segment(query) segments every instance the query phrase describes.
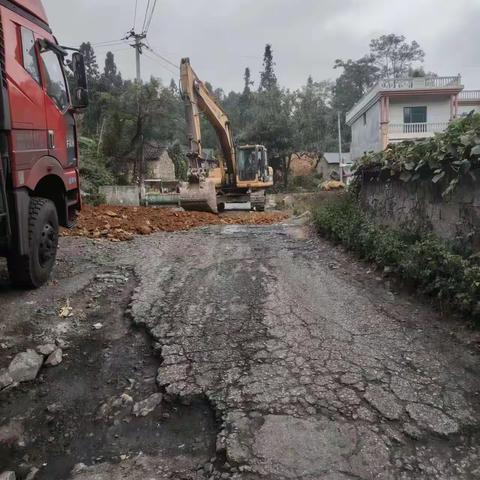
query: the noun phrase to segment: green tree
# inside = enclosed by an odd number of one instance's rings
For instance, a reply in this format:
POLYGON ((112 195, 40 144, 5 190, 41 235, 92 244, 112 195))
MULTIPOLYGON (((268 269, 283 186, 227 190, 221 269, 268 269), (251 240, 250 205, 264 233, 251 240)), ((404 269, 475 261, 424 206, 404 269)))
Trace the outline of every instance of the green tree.
POLYGON ((122 77, 120 72, 118 72, 115 60, 114 54, 111 52, 107 52, 105 62, 104 71, 101 79, 102 83, 102 89, 109 91, 114 91, 120 89, 123 85, 122 77))
POLYGON ((278 87, 277 82, 277 78, 274 70, 275 64, 273 57, 273 52, 271 44, 267 44, 265 48, 264 54, 263 67, 264 69, 261 73, 259 88, 259 92, 270 91, 273 89, 278 87))
POLYGON ((334 69, 342 68, 343 72, 336 81, 334 88, 333 106, 337 110, 345 112, 349 111, 354 105, 375 83, 379 77, 379 68, 375 65, 373 56, 367 55, 356 61, 350 59, 346 61, 336 59, 334 69))
POLYGON ((370 44, 370 51, 376 65, 379 69, 380 74, 382 78, 400 78, 406 76, 414 63, 424 61, 425 53, 421 48, 419 44, 415 41, 408 43, 403 35, 388 34, 372 40, 370 44))
POLYGON ((95 53, 93 48, 90 42, 85 42, 81 44, 79 49, 84 57, 85 64, 87 76, 90 85, 98 81, 99 77, 99 69, 95 53))
POLYGON ((351 137, 351 129, 345 124, 345 115, 377 81, 379 77, 379 68, 374 64, 374 60, 371 55, 367 55, 356 61, 350 59, 346 61, 337 59, 334 66, 335 69, 342 68, 343 72, 337 79, 333 88, 333 94, 332 105, 334 112, 331 122, 331 131, 337 130, 336 123, 336 112, 341 112, 342 116, 342 120, 341 124, 344 147, 348 148, 351 137))
MULTIPOLYGON (((251 79, 251 70, 247 67, 244 74, 244 88, 242 93, 236 95, 236 112, 234 128, 238 138, 241 139, 244 135, 246 127, 251 120, 251 114, 254 97, 251 87, 255 84, 251 79)), ((228 106, 226 110, 230 113, 233 110, 232 106, 228 106)), ((232 102, 232 96, 233 92, 229 94, 231 104, 232 102)))
POLYGON ((315 82, 311 76, 307 79, 307 84, 296 93, 296 107, 294 111, 294 120, 296 127, 296 138, 299 149, 319 153, 326 151, 333 147, 335 142, 331 132, 332 122, 332 110, 329 104, 331 100, 331 92, 332 88, 330 82, 315 82))
POLYGON ((244 86, 243 95, 247 96, 251 95, 251 88, 254 84, 254 83, 251 79, 251 72, 249 67, 246 67, 244 75, 244 86))

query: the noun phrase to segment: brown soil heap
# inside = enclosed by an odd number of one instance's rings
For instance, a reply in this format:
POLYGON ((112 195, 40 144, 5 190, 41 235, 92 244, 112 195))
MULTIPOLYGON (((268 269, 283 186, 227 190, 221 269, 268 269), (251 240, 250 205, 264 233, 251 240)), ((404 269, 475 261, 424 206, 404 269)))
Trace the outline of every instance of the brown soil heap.
POLYGON ((269 212, 265 213, 253 212, 230 213, 219 215, 201 212, 186 212, 172 209, 141 207, 130 207, 100 206, 96 207, 85 205, 78 219, 76 228, 62 231, 62 236, 79 236, 93 238, 105 238, 115 242, 132 240, 135 234, 146 235, 160 231, 171 232, 185 230, 208 225, 268 225, 280 222, 288 217, 286 213, 276 212, 269 212))

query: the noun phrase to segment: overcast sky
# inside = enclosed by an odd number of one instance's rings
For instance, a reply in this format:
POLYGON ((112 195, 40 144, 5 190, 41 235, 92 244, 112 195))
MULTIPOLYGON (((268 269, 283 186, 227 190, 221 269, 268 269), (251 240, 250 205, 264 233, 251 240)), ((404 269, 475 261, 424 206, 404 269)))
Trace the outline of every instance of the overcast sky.
MULTIPOLYGON (((251 68, 254 80, 258 81, 264 47, 267 42, 273 45, 277 75, 282 86, 294 89, 303 85, 310 74, 317 80, 334 79, 339 73, 331 68, 336 58, 356 59, 367 53, 370 39, 386 33, 403 34, 410 40, 416 40, 426 52, 425 69, 443 75, 462 74, 467 89, 480 89, 480 0, 401 0, 395 1, 375 0, 159 0, 148 34, 148 41, 157 53, 177 64, 181 57, 188 56, 200 77, 227 91, 242 89, 242 77, 246 65, 251 68)), ((43 0, 52 27, 60 43, 77 46, 83 41, 89 41, 93 44, 120 40, 134 23, 135 0, 43 0)), ((124 77, 131 78, 135 75, 134 50, 126 44, 119 43, 111 46, 99 45, 95 47, 99 64, 103 66, 104 56, 109 49, 114 52, 118 66, 124 77)), ((178 77, 174 67, 147 52, 142 61, 142 78, 147 79, 152 75, 162 78, 165 84, 178 77)), ((136 30, 141 30, 148 0, 138 0, 136 30)))

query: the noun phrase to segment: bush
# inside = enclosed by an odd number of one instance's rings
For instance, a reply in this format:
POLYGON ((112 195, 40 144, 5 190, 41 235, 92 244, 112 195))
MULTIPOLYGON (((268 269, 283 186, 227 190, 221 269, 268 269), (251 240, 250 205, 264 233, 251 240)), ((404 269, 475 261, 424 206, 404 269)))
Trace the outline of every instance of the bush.
POLYGON ((346 196, 323 204, 314 212, 313 221, 319 233, 334 241, 341 243, 364 259, 375 262, 379 267, 387 267, 403 281, 414 286, 422 293, 436 299, 437 304, 447 310, 453 309, 471 318, 480 325, 480 266, 475 256, 465 258, 457 253, 442 241, 432 235, 419 235, 414 232, 401 232, 376 225, 362 213, 355 198, 351 196, 346 196))
POLYGON ((357 162, 355 174, 358 178, 363 173, 375 172, 379 179, 387 180, 393 177, 399 178, 402 182, 431 182, 440 186, 445 197, 451 194, 457 187, 462 180, 477 181, 478 170, 480 169, 480 113, 472 114, 450 123, 446 131, 438 134, 431 138, 415 142, 407 141, 391 145, 384 151, 366 154, 357 162))
POLYGON ((98 195, 98 190, 100 186, 110 185, 114 183, 114 179, 112 174, 107 167, 105 160, 98 152, 98 144, 96 140, 84 137, 80 137, 81 160, 80 165, 81 187, 83 191, 94 197, 98 195))

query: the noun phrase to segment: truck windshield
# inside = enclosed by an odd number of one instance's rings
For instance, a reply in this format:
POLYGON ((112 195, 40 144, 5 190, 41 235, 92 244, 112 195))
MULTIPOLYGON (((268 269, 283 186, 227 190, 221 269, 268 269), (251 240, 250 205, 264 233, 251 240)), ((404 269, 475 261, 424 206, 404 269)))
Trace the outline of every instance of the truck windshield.
POLYGON ((47 50, 41 54, 45 66, 46 76, 46 81, 47 93, 51 99, 55 102, 57 106, 62 112, 66 110, 69 104, 68 97, 67 88, 63 71, 59 58, 53 51, 47 50))

